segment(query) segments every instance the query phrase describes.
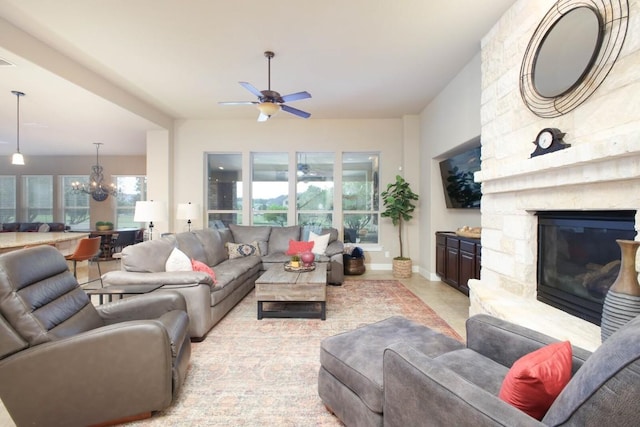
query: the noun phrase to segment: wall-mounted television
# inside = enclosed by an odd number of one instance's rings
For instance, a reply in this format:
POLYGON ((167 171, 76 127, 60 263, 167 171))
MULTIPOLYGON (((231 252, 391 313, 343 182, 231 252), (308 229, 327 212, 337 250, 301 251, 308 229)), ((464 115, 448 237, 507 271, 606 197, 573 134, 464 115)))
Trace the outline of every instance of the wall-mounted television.
POLYGON ((481 194, 481 184, 474 182, 474 172, 479 171, 480 167, 481 149, 477 146, 440 162, 440 170, 446 204, 446 208, 480 208, 481 194))

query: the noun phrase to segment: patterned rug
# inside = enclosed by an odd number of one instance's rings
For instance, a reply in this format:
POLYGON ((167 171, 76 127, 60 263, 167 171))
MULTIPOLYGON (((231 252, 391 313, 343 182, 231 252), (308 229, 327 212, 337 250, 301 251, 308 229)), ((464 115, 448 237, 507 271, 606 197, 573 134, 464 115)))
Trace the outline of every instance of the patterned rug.
POLYGON ((145 420, 129 424, 139 426, 339 426, 341 422, 326 410, 317 393, 320 343, 323 338, 395 315, 404 316, 460 340, 460 336, 430 308, 397 280, 348 280, 341 286, 328 286, 327 319, 269 319, 257 320, 255 298, 253 292, 242 301, 211 331, 203 342, 193 343, 190 369, 177 401, 169 408, 145 420))

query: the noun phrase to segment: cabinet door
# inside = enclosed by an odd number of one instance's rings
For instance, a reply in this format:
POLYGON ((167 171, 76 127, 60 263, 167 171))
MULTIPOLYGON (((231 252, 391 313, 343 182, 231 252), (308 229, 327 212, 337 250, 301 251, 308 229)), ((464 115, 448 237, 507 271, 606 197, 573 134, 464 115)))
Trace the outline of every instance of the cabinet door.
POLYGON ((446 260, 445 264, 446 278, 446 282, 457 287, 459 284, 459 271, 458 267, 459 259, 459 249, 451 247, 446 247, 446 260))
POLYGON ((444 279, 446 275, 446 266, 445 262, 446 254, 446 247, 443 245, 436 245, 436 274, 444 279))
POLYGON ((463 292, 468 295, 469 291, 468 284, 468 280, 476 277, 475 254, 467 252, 461 251, 460 254, 460 266, 459 289, 463 292))

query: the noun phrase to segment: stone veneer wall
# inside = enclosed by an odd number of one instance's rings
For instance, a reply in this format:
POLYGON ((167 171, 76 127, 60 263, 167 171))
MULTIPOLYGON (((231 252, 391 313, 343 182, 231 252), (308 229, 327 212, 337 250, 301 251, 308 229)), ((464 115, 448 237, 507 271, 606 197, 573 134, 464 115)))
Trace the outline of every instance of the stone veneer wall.
MULTIPOLYGON (((572 112, 557 118, 539 118, 528 110, 521 98, 519 90, 519 74, 522 60, 531 36, 542 18, 555 2, 550 0, 519 0, 501 19, 482 41, 482 170, 476 174, 476 180, 482 181, 482 268, 480 281, 470 281, 470 314, 487 313, 516 322, 591 350, 600 344, 600 328, 536 300, 537 222, 534 212, 540 210, 595 210, 640 209, 640 0, 630 0, 629 26, 624 46, 617 61, 607 79, 588 100, 572 112), (565 141, 571 144, 571 148, 530 159, 534 146, 532 142, 539 131, 547 127, 556 127, 566 132, 565 141)), ((640 229, 640 214, 636 214, 636 230, 640 229)))

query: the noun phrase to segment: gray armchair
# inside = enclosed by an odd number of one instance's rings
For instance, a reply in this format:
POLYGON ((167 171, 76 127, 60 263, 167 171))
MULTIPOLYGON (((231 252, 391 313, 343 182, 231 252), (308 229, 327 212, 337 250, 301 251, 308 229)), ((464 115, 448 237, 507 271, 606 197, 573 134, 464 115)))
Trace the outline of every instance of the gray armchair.
POLYGON ((384 376, 384 398, 383 417, 385 426, 406 426, 419 424, 433 426, 471 425, 475 427, 488 426, 608 426, 638 426, 638 413, 640 409, 640 317, 633 320, 603 343, 593 354, 580 348, 573 347, 573 377, 540 422, 497 398, 502 381, 512 364, 520 357, 557 340, 522 327, 485 315, 478 315, 467 320, 467 347, 432 358, 403 342, 390 345, 384 352, 383 370, 384 376))
POLYGON ((191 351, 185 300, 179 293, 156 293, 127 299, 95 307, 73 277, 63 256, 53 247, 41 246, 0 255, 0 397, 16 425, 84 426, 144 415, 168 407, 178 392, 187 372, 191 351))

